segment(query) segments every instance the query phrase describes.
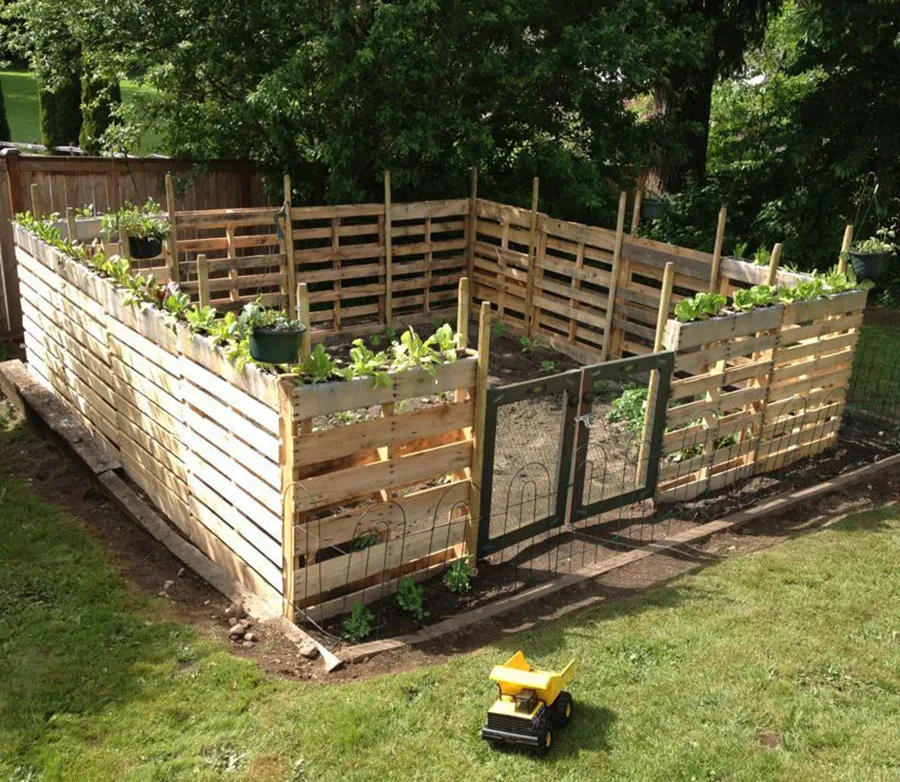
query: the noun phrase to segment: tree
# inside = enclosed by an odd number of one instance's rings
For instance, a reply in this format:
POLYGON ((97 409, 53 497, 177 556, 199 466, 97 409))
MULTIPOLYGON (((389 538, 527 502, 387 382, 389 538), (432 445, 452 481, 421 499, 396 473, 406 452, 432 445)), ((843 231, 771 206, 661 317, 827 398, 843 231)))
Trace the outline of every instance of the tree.
POLYGON ((717 79, 732 75, 742 67, 745 54, 763 38, 769 17, 779 6, 781 0, 692 0, 673 6, 669 12, 673 25, 694 30, 693 40, 682 49, 674 53, 668 65, 661 72, 654 89, 655 109, 659 119, 652 163, 653 173, 664 191, 677 192, 691 179, 702 182, 707 172, 707 156, 713 88, 717 79))
POLYGON ((11 141, 11 132, 8 120, 2 86, 0 84, 0 141, 11 141))
POLYGON ((112 121, 114 108, 121 104, 121 91, 117 81, 112 81, 92 73, 86 67, 82 80, 81 110, 83 117, 79 138, 79 146, 92 154, 97 154, 101 151, 103 138, 112 121))

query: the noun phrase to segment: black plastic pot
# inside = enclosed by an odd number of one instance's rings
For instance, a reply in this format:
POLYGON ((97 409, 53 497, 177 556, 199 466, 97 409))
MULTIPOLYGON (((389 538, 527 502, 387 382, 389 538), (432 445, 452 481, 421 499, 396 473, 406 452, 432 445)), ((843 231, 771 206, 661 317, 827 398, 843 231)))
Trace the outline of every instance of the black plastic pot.
POLYGON ((860 253, 851 251, 850 255, 854 271, 859 279, 867 279, 877 282, 884 278, 888 274, 890 264, 891 254, 887 253, 860 253))
POLYGON ((305 329, 301 326, 300 328, 290 329, 280 329, 258 328, 253 329, 249 339, 249 346, 251 355, 255 360, 266 363, 279 364, 285 364, 296 363, 301 345, 302 335, 305 329))
POLYGON ((642 221, 649 221, 664 218, 669 209, 669 202, 664 200, 650 198, 642 200, 640 215, 642 221))
POLYGON ((144 237, 128 236, 130 256, 134 259, 145 259, 157 257, 162 253, 162 239, 155 237, 144 237))

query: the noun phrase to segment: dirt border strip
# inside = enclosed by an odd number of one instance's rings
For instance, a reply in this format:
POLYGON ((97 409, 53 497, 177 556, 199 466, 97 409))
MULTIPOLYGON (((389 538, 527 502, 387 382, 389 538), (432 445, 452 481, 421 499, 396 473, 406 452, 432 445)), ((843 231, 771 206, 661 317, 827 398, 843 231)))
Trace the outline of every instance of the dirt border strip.
MULTIPOLYGON (((385 652, 413 646, 435 640, 445 635, 470 628, 474 625, 546 597, 574 585, 656 554, 699 542, 723 531, 735 529, 761 518, 782 515, 797 506, 873 478, 881 473, 900 467, 900 453, 816 485, 798 490, 784 492, 761 504, 685 531, 633 551, 615 555, 604 561, 517 594, 480 607, 465 614, 449 618, 414 633, 399 637, 355 645, 339 651, 340 657, 346 662, 351 663, 385 652)), ((598 595, 560 609, 554 613, 552 621, 606 599, 598 595)))
POLYGON ((279 631, 298 646, 314 645, 319 650, 327 671, 331 672, 342 665, 342 661, 323 645, 282 615, 281 607, 250 592, 195 546, 179 534, 116 473, 123 467, 99 439, 92 435, 59 398, 33 378, 20 360, 0 362, 0 389, 23 416, 28 418, 35 414, 57 435, 63 440, 96 477, 106 494, 119 505, 122 511, 165 547, 177 558, 227 598, 238 604, 257 622, 279 631))

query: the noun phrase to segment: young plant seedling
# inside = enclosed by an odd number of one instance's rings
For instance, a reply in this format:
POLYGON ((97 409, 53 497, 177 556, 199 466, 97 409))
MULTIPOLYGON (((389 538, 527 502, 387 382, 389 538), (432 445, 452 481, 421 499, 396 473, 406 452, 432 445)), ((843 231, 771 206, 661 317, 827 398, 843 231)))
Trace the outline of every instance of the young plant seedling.
POLYGON ((398 586, 397 601, 400 608, 409 613, 418 621, 421 622, 428 618, 430 614, 425 607, 425 587, 416 584, 414 580, 411 576, 404 576, 400 581, 398 586))
POLYGON ((352 606, 351 614, 345 618, 342 624, 341 637, 346 641, 350 643, 357 643, 368 637, 372 633, 372 628, 371 624, 374 619, 374 615, 367 609, 363 603, 357 603, 352 606))
POLYGON ((447 587, 449 591, 455 594, 462 594, 468 592, 471 588, 471 581, 466 560, 460 560, 452 564, 445 574, 444 579, 444 583, 447 587))

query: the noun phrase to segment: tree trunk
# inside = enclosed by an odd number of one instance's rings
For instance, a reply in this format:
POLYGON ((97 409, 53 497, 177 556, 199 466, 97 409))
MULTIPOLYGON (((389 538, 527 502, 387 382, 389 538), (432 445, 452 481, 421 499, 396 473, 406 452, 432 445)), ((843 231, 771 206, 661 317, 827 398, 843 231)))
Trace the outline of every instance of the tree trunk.
POLYGON ((677 192, 683 188, 689 175, 698 181, 705 179, 714 72, 681 71, 655 89, 656 113, 664 118, 671 142, 652 151, 651 176, 656 181, 663 192, 677 192))

